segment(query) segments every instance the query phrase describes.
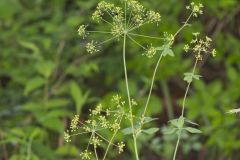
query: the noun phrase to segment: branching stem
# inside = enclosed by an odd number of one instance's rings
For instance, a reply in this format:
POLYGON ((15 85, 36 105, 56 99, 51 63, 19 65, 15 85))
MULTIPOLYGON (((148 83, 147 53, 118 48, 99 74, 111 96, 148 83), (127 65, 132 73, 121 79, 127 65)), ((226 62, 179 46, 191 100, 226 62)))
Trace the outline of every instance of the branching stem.
MULTIPOLYGON (((185 93, 182 106, 182 110, 181 117, 182 117, 184 116, 185 106, 186 99, 189 91, 189 89, 191 85, 192 81, 188 83, 185 93)), ((178 149, 181 137, 181 129, 178 135, 178 138, 175 149, 174 153, 173 160, 176 160, 177 151, 178 149)), ((198 60, 198 59, 196 59, 192 72, 192 77, 194 74, 197 66, 198 60)))
POLYGON ((124 69, 125 79, 127 94, 129 106, 130 112, 130 121, 133 132, 133 136, 134 146, 135 156, 136 160, 139 160, 137 145, 137 141, 136 138, 134 125, 133 118, 133 114, 131 100, 129 88, 128 79, 127 69, 126 60, 126 36, 128 35, 124 34, 123 45, 123 59, 124 69))

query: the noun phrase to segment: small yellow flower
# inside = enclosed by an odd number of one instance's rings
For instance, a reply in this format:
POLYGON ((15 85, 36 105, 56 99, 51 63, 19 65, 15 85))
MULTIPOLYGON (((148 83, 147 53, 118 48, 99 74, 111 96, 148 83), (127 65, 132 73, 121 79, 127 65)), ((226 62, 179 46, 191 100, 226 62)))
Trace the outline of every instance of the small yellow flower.
POLYGON ((87 43, 86 48, 87 52, 91 54, 95 53, 99 51, 97 48, 97 47, 94 43, 94 41, 90 41, 92 42, 87 43))
POLYGON ((194 17, 198 17, 199 14, 203 14, 202 7, 203 9, 203 5, 201 3, 197 4, 196 5, 193 1, 190 5, 191 6, 187 6, 186 9, 191 10, 194 17))
POLYGON ((148 11, 147 14, 147 18, 150 22, 155 23, 156 22, 160 22, 161 21, 161 17, 160 13, 153 11, 148 11))
POLYGON ((211 51, 210 51, 212 39, 210 37, 206 36, 205 39, 201 39, 197 36, 201 33, 198 32, 197 33, 193 33, 194 38, 191 41, 189 45, 185 45, 184 49, 187 53, 190 49, 195 55, 196 59, 201 60, 203 59, 203 54, 211 53, 213 56, 214 58, 216 55, 216 50, 214 49, 211 51))
POLYGON ((125 145, 123 142, 121 142, 117 144, 118 150, 118 152, 119 154, 123 152, 123 147, 124 149, 125 145))
POLYGON ((123 35, 124 33, 124 27, 121 25, 117 24, 113 26, 111 30, 112 35, 115 37, 119 37, 123 35))
POLYGON ((94 147, 95 148, 96 148, 101 145, 102 140, 97 137, 98 136, 93 136, 90 142, 90 145, 91 143, 94 147))
POLYGON ((190 48, 188 44, 184 46, 185 53, 186 52, 188 52, 190 48))
POLYGON ((71 137, 68 132, 64 132, 64 140, 67 142, 71 142, 70 136, 71 137))
POLYGON ((213 49, 212 52, 211 52, 213 57, 216 57, 217 51, 216 53, 216 49, 213 49))
POLYGON ((82 37, 83 37, 83 39, 87 36, 86 27, 86 25, 81 25, 78 30, 78 35, 82 37))
POLYGON ((92 153, 90 152, 87 151, 89 150, 86 150, 80 153, 80 155, 81 159, 86 160, 90 160, 91 158, 92 153))
POLYGON ((75 132, 78 128, 79 119, 79 115, 75 115, 71 122, 70 128, 71 130, 71 132, 75 132))
POLYGON ((156 53, 157 52, 156 48, 151 46, 146 52, 146 56, 149 58, 152 58, 156 53))

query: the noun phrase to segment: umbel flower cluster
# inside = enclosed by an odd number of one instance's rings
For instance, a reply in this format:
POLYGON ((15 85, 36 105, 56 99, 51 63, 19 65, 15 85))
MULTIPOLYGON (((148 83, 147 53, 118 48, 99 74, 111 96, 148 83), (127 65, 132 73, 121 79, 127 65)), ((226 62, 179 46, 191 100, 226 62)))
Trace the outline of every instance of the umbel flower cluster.
POLYGON ((92 156, 98 157, 96 150, 99 147, 108 145, 105 155, 106 156, 109 148, 112 146, 116 149, 119 154, 122 153, 125 145, 123 142, 119 142, 115 143, 114 140, 115 137, 121 128, 121 124, 124 117, 128 117, 126 112, 124 108, 125 103, 119 95, 115 95, 112 99, 112 106, 110 107, 104 107, 100 104, 95 107, 95 109, 89 110, 90 114, 89 115, 89 119, 84 121, 80 121, 79 115, 75 115, 71 122, 70 127, 70 129, 65 132, 64 133, 64 138, 66 142, 71 142, 71 138, 74 136, 87 134, 90 136, 88 144, 86 148, 80 153, 80 157, 84 160, 86 159, 87 160, 92 158, 92 156), (111 137, 107 136, 104 136, 104 131, 106 131, 107 130, 112 133, 111 137))
POLYGON ((203 56, 203 54, 207 54, 208 53, 212 54, 213 57, 217 56, 216 55, 216 50, 214 49, 211 51, 210 52, 212 39, 206 36, 205 39, 201 39, 198 37, 200 33, 198 31, 197 33, 193 33, 194 38, 191 40, 190 44, 185 45, 184 48, 185 51, 188 52, 190 51, 195 54, 196 59, 201 60, 202 60, 203 56))
POLYGON ((101 42, 90 40, 86 45, 86 51, 91 54, 98 52, 101 45, 110 41, 115 40, 119 40, 124 37, 124 34, 128 38, 134 43, 139 46, 144 50, 147 57, 152 58, 156 53, 155 47, 151 46, 150 47, 144 46, 135 40, 135 37, 141 37, 157 39, 161 39, 161 38, 143 35, 138 34, 134 33, 135 30, 146 24, 158 24, 161 20, 161 14, 152 10, 148 10, 136 0, 121 0, 123 5, 120 7, 108 2, 102 1, 98 3, 96 9, 92 15, 92 20, 97 23, 106 23, 109 27, 108 31, 87 31, 87 25, 81 25, 78 30, 78 34, 84 39, 92 33, 104 34, 110 36, 110 38, 106 40, 101 42))

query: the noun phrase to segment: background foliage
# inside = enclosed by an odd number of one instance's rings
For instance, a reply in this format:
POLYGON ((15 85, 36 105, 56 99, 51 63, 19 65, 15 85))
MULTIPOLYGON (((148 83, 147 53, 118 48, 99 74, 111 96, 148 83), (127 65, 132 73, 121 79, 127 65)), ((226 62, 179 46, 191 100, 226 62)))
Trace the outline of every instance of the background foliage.
MULTIPOLYGON (((125 95, 121 56, 121 47, 113 42, 105 46, 101 54, 90 56, 86 54, 81 41, 76 32, 79 25, 89 23, 91 12, 97 4, 98 0, 35 0, 31 1, 25 0, 0 0, 0 123, 0 159, 20 160, 24 159, 33 160, 44 159, 48 160, 61 159, 77 159, 81 146, 86 143, 84 137, 77 138, 70 144, 65 144, 63 140, 63 132, 73 115, 80 114, 82 119, 85 119, 89 108, 93 106, 100 101, 107 101, 115 91, 125 95)), ((186 85, 183 80, 183 73, 189 70, 192 65, 192 59, 187 55, 182 53, 183 43, 191 39, 191 32, 200 31, 213 39, 218 52, 217 58, 209 60, 206 56, 202 63, 200 72, 203 76, 202 81, 195 82, 187 102, 187 118, 199 123, 204 134, 196 136, 185 134, 178 159, 240 160, 239 116, 225 114, 230 109, 240 107, 240 40, 240 2, 236 0, 198 0, 205 6, 204 15, 198 20, 193 22, 192 27, 183 31, 174 48, 175 58, 167 58, 161 63, 148 114, 160 118, 153 125, 165 129, 169 119, 179 116, 181 109, 179 104, 183 96, 186 85)), ((142 0, 143 5, 159 11, 162 15, 162 21, 157 28, 145 27, 142 32, 151 34, 155 36, 161 36, 164 31, 174 33, 185 19, 187 15, 184 6, 190 2, 182 0, 142 0)), ((130 76, 130 84, 131 94, 138 100, 140 105, 145 98, 155 61, 141 56, 142 52, 137 46, 128 43, 128 64, 130 76)), ((171 159, 175 141, 175 137, 169 137, 159 132, 153 137, 146 136, 140 140, 141 154, 141 159, 153 160, 158 159, 171 159)), ((120 155, 117 159, 131 159, 131 137, 124 139, 129 146, 129 150, 120 155)), ((157 45, 162 43, 154 40, 147 42, 157 45)), ((138 41, 145 41, 139 37, 138 41)), ((117 156, 111 151, 113 157, 117 156)))

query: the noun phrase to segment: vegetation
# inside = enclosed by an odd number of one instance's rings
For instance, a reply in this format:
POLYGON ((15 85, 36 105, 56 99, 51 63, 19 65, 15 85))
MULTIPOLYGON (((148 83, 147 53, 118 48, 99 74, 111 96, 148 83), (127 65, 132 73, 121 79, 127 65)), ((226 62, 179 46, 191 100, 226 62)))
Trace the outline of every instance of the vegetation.
POLYGON ((0 158, 5 159, 87 159, 187 159, 239 159, 238 127, 239 121, 237 116, 225 114, 229 111, 238 112, 230 109, 239 108, 239 84, 240 80, 239 71, 239 22, 239 4, 237 0, 207 1, 201 1, 203 8, 199 1, 182 3, 175 1, 141 1, 142 4, 130 0, 122 2, 99 2, 95 0, 83 1, 55 0, 47 3, 43 0, 30 1, 20 0, 1 0, 0 5, 1 55, 0 62, 1 105, 0 112, 1 125, 0 132, 0 158), (92 11, 94 23, 90 22, 92 11), (202 38, 198 32, 209 37, 202 38), (110 17, 105 18, 110 10, 110 17), (187 73, 193 65, 192 72, 187 73), (153 8, 153 10, 145 10, 145 8, 153 8), (102 24, 102 16, 106 21, 102 24), (209 55, 216 56, 213 60, 209 55), (70 142, 64 144, 64 139, 70 142), (79 35, 84 39, 79 40, 79 35), (195 62, 192 66, 192 58, 195 62))

